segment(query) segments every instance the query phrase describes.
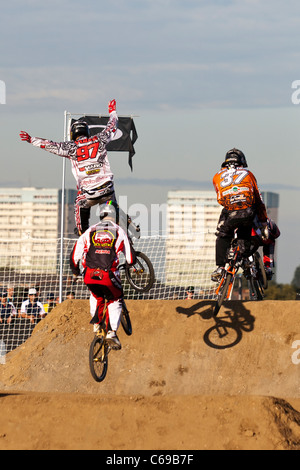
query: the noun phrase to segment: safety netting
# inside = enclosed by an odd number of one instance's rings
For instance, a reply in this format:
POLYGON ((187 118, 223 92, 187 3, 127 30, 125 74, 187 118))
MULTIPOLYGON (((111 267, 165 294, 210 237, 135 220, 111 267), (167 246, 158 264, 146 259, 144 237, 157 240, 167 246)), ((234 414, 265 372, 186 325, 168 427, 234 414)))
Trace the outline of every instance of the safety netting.
MULTIPOLYGON (((75 283, 69 264, 69 258, 76 239, 68 238, 63 239, 63 245, 60 239, 36 239, 28 238, 19 240, 0 240, 0 306, 1 312, 0 335, 0 361, 4 356, 4 352, 8 352, 24 342, 31 334, 36 324, 51 313, 51 309, 57 304, 69 298, 82 299, 88 299, 90 294, 80 277, 75 283), (36 295, 30 299, 32 315, 28 318, 21 314, 24 309, 24 302, 29 301, 29 295, 30 289, 35 289, 36 295), (45 314, 41 316, 40 311, 34 303, 42 304, 45 314)), ((199 234, 181 234, 177 236, 156 236, 142 237, 134 242, 135 250, 143 252, 151 261, 154 269, 155 279, 152 288, 146 293, 136 292, 129 284, 123 271, 121 270, 125 299, 148 299, 165 300, 193 298, 198 299, 214 299, 215 286, 210 279, 210 274, 214 267, 214 248, 215 238, 214 234, 208 232, 199 234)))

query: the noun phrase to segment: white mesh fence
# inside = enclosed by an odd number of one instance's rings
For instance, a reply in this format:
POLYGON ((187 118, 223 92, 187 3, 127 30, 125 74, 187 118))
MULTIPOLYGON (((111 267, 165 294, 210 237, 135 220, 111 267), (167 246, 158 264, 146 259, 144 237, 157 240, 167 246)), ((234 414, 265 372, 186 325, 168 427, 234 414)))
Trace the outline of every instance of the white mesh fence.
MULTIPOLYGON (((40 302, 44 307, 46 314, 50 313, 54 305, 58 303, 60 292, 64 301, 71 295, 77 299, 89 299, 89 292, 80 278, 75 285, 69 265, 69 257, 76 239, 64 239, 62 248, 60 240, 30 239, 10 240, 0 240, 0 289, 1 293, 0 354, 0 364, 4 354, 3 351, 8 352, 24 342, 31 334, 37 322, 42 321, 38 311, 34 311, 31 319, 23 318, 21 314, 22 303, 28 299, 29 288, 35 288, 37 292, 36 300, 40 302), (63 247, 63 260, 62 267, 60 260, 63 247)), ((160 236, 143 237, 134 243, 135 249, 146 254, 152 262, 155 273, 155 282, 151 290, 145 294, 137 293, 131 288, 123 275, 123 283, 125 298, 142 299, 158 299, 162 300, 175 299, 187 299, 187 287, 193 286, 193 298, 200 299, 214 299, 214 286, 210 279, 210 274, 214 267, 214 256, 215 236, 211 233, 202 233, 168 237, 160 236)))

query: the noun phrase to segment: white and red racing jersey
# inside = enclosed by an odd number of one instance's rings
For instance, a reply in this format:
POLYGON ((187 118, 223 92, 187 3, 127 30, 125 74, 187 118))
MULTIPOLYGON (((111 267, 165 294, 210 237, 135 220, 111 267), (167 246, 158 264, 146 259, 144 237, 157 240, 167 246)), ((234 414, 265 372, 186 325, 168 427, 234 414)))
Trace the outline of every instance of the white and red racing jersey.
POLYGON ((104 220, 99 223, 92 226, 78 239, 72 251, 70 259, 70 266, 74 274, 78 274, 78 270, 79 262, 82 261, 83 268, 110 270, 114 271, 118 269, 119 263, 119 257, 122 251, 128 264, 133 264, 133 256, 129 240, 125 232, 122 228, 112 221, 106 221, 104 220))
POLYGON ((69 159, 72 165, 72 172, 76 180, 78 190, 89 191, 97 188, 110 181, 113 181, 113 176, 107 156, 106 146, 111 141, 113 136, 117 129, 118 119, 116 111, 110 112, 110 118, 104 130, 92 137, 79 139, 75 141, 58 142, 36 137, 31 137, 31 142, 33 146, 41 148, 52 153, 69 159))

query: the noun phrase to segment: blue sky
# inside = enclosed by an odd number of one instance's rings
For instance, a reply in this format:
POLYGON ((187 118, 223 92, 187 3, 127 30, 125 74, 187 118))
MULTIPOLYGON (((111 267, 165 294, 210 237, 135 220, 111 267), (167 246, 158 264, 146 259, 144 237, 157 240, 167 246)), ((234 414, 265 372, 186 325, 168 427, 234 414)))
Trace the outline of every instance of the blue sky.
MULTIPOLYGON (((115 175, 117 194, 128 195, 130 203, 165 203, 168 189, 209 189, 213 175, 218 169, 227 150, 235 146, 244 150, 250 168, 256 176, 261 189, 280 192, 280 226, 282 235, 278 243, 278 282, 290 282, 295 269, 300 263, 298 235, 300 228, 299 208, 299 143, 300 107, 292 103, 292 82, 300 78, 299 62, 300 3, 293 0, 214 0, 210 1, 192 0, 112 0, 108 2, 89 0, 83 3, 75 0, 45 2, 13 0, 1 7, 1 44, 0 79, 6 83, 6 105, 0 105, 1 160, 7 170, 0 175, 0 186, 61 186, 62 161, 20 142, 18 135, 20 130, 26 130, 33 135, 63 140, 63 114, 65 110, 75 113, 106 113, 108 99, 116 98, 119 115, 136 115, 135 122, 139 136, 134 159, 134 172, 130 172, 125 154, 111 154, 110 159, 115 175)), ((74 187, 74 181, 68 170, 67 187, 74 187)))

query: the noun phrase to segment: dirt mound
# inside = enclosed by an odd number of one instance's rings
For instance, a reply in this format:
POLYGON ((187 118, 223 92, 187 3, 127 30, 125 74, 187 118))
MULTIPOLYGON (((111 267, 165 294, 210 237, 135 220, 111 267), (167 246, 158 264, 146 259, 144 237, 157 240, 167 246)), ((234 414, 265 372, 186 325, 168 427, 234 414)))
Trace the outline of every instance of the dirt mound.
POLYGON ((123 350, 110 353, 108 374, 104 382, 97 384, 91 377, 88 366, 88 351, 93 335, 89 320, 89 301, 69 300, 54 309, 48 317, 37 325, 31 337, 21 346, 7 355, 6 365, 0 365, 1 414, 0 421, 0 448, 94 448, 117 449, 213 449, 220 448, 263 449, 300 448, 300 417, 299 365, 294 361, 296 340, 300 340, 298 329, 300 302, 287 301, 241 302, 229 302, 222 309, 217 323, 211 318, 211 303, 206 301, 127 301, 133 327, 133 336, 126 336, 121 327, 119 335, 123 350), (19 414, 23 419, 22 433, 27 436, 26 442, 16 439, 18 433, 14 431, 19 414), (101 440, 95 430, 107 424, 106 438, 101 440), (51 429, 51 424, 56 423, 55 430, 51 429), (101 417, 101 424, 95 419, 101 417))

